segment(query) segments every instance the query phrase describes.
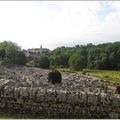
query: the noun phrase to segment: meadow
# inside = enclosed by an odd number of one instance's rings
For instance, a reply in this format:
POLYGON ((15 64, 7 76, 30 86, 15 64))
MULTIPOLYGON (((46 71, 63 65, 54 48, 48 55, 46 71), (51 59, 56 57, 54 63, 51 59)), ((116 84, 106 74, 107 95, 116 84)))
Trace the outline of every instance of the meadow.
POLYGON ((76 72, 81 74, 93 76, 101 79, 102 80, 112 81, 112 82, 116 83, 120 83, 120 71, 106 70, 97 70, 87 69, 83 69, 83 71, 75 71, 68 69, 59 69, 60 71, 65 72, 76 72))
POLYGON ((120 71, 104 70, 93 70, 86 69, 82 70, 86 72, 85 73, 99 78, 102 80, 104 80, 111 81, 116 83, 120 83, 120 71))

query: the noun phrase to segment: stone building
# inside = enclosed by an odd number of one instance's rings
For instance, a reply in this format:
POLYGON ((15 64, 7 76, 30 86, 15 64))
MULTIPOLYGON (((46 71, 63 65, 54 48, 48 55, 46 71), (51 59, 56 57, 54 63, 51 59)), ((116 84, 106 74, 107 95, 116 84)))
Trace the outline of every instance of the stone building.
POLYGON ((43 54, 47 54, 46 55, 50 53, 50 50, 46 48, 42 48, 42 44, 40 47, 41 48, 35 48, 24 50, 24 52, 26 56, 27 57, 31 57, 36 59, 41 58, 39 57, 43 54))

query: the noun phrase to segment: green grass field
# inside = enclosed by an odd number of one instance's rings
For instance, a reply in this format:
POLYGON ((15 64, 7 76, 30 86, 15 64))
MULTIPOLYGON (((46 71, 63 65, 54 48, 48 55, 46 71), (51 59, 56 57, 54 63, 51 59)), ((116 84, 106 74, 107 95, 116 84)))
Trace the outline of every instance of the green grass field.
POLYGON ((66 72, 64 71, 68 72, 72 72, 83 73, 88 74, 92 76, 100 78, 102 80, 106 80, 111 81, 116 83, 120 83, 120 71, 105 70, 95 70, 85 69, 82 71, 72 71, 69 69, 57 69, 63 72, 66 72))
POLYGON ((84 70, 85 72, 86 73, 93 76, 97 77, 103 80, 108 80, 116 83, 120 83, 120 71, 116 71, 106 70, 90 70, 86 69, 84 70))

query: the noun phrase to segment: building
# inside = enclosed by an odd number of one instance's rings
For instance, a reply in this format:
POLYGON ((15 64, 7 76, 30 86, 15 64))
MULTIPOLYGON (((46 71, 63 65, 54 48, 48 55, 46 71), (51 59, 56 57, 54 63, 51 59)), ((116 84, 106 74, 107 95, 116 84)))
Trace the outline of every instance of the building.
POLYGON ((36 59, 41 58, 39 57, 43 54, 47 54, 46 55, 50 53, 50 50, 46 48, 42 48, 42 44, 40 47, 41 48, 34 48, 26 50, 24 50, 24 52, 26 56, 27 57, 31 57, 36 59))

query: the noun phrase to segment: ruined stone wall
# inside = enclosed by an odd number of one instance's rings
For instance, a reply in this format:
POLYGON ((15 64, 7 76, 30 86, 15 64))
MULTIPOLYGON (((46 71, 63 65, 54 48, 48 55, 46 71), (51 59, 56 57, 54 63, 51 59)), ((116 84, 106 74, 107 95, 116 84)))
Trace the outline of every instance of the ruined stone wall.
POLYGON ((115 95, 110 95, 102 93, 100 94, 80 92, 56 90, 48 89, 35 88, 23 87, 13 88, 15 87, 9 87, 5 86, 7 87, 1 87, 0 92, 0 112, 8 112, 16 114, 16 113, 25 114, 29 114, 37 116, 44 116, 44 118, 120 118, 120 95, 114 94, 115 95))

